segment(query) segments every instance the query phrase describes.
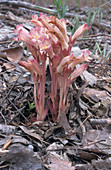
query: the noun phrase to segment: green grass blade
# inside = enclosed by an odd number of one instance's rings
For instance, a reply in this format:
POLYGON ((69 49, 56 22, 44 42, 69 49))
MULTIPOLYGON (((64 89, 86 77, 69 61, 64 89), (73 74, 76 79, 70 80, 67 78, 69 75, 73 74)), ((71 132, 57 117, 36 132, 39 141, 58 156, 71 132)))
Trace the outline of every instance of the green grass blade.
POLYGON ((57 6, 57 1, 55 0, 53 0, 54 5, 57 6))
POLYGON ((88 25, 89 26, 90 26, 91 20, 91 11, 88 15, 88 17, 86 21, 86 22, 88 25))
POLYGON ((39 9, 45 12, 55 13, 57 12, 51 9, 46 8, 37 6, 34 7, 38 9, 39 9))
POLYGON ((91 20, 91 26, 94 22, 94 21, 96 18, 98 12, 99 11, 95 10, 91 20))
POLYGON ((102 52, 98 43, 96 41, 96 44, 97 48, 100 53, 101 55, 102 53, 102 52))
POLYGON ((79 18, 78 15, 75 19, 76 21, 74 26, 72 30, 72 36, 77 29, 78 29, 79 25, 79 18))

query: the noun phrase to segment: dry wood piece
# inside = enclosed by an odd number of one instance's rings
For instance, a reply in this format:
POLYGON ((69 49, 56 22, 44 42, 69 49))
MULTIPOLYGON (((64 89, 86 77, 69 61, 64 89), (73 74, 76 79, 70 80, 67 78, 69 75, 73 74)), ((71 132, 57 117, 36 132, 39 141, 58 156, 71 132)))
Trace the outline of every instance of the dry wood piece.
POLYGON ((34 5, 30 3, 20 1, 16 1, 4 0, 0 0, 0 3, 3 4, 11 5, 15 7, 21 7, 33 10, 35 11, 44 12, 48 14, 53 13, 57 12, 54 10, 49 9, 44 7, 45 8, 39 7, 41 6, 34 5))
POLYGON ((3 150, 7 149, 10 144, 11 144, 13 137, 11 137, 4 145, 2 148, 3 150))
POLYGON ((23 23, 25 23, 29 22, 29 21, 21 17, 16 16, 11 12, 9 10, 7 14, 8 16, 11 20, 23 23))
POLYGON ((3 41, 8 41, 14 38, 15 37, 15 33, 10 33, 8 34, 7 34, 0 36, 0 43, 3 43, 1 42, 5 43, 7 43, 3 41))
POLYGON ((98 124, 102 124, 107 125, 105 124, 110 125, 111 125, 111 119, 107 118, 109 119, 90 119, 91 124, 97 125, 98 124))

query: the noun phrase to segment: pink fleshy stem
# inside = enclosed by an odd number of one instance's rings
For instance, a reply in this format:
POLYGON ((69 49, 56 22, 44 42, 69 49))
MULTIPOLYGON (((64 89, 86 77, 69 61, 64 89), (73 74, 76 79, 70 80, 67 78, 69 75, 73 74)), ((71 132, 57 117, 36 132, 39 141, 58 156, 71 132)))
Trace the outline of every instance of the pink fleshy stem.
MULTIPOLYGON (((49 67, 52 81, 51 84, 51 92, 50 96, 52 101, 53 107, 53 108, 55 111, 56 112, 57 112, 57 102, 54 102, 58 100, 57 97, 57 82, 58 76, 56 72, 53 67, 53 64, 51 67, 51 60, 49 60, 49 67)), ((56 113, 56 114, 57 114, 58 113, 56 113)))
POLYGON ((53 102, 56 102, 54 101, 57 95, 57 76, 54 70, 52 68, 52 78, 51 76, 52 80, 51 89, 52 96, 53 100, 52 98, 53 102))
POLYGON ((64 91, 63 86, 63 77, 60 76, 59 82, 60 92, 60 97, 59 104, 59 108, 58 121, 59 119, 62 108, 63 100, 63 95, 64 91))
POLYGON ((51 79, 52 77, 51 90, 51 98, 53 104, 54 102, 54 90, 55 78, 55 74, 53 72, 53 68, 52 71, 52 75, 51 79))
POLYGON ((50 74, 52 78, 52 68, 51 63, 51 59, 49 59, 49 64, 50 74))
POLYGON ((35 75, 33 75, 34 88, 34 97, 35 105, 37 113, 37 114, 41 114, 37 111, 40 110, 38 108, 37 95, 37 83, 38 83, 36 79, 35 75))
POLYGON ((70 78, 68 78, 70 83, 83 73, 87 68, 87 65, 85 64, 83 64, 80 66, 74 71, 73 72, 69 77, 70 78))
POLYGON ((53 102, 52 104, 51 101, 48 99, 47 101, 50 111, 52 115, 53 121, 56 121, 57 115, 56 117, 55 111, 53 106, 53 102))
POLYGON ((66 77, 64 81, 64 92, 63 101, 62 112, 65 113, 65 107, 67 94, 68 86, 68 78, 66 77))
POLYGON ((46 61, 42 62, 42 76, 40 82, 40 101, 41 107, 40 105, 41 109, 41 115, 44 109, 45 99, 45 70, 46 62, 44 62, 46 61))
POLYGON ((58 80, 58 76, 55 72, 55 83, 54 87, 55 91, 54 89, 54 95, 57 100, 57 90, 58 80))
POLYGON ((51 76, 52 80, 51 87, 51 92, 50 96, 52 101, 53 112, 51 112, 52 114, 53 120, 56 121, 57 116, 58 112, 57 111, 58 107, 58 103, 57 90, 57 76, 56 72, 52 69, 52 78, 51 76))
POLYGON ((66 106, 65 108, 67 95, 68 81, 68 74, 66 77, 60 76, 59 80, 60 94, 59 106, 59 110, 58 119, 59 120, 61 112, 62 113, 66 114, 65 113, 65 112, 66 106))

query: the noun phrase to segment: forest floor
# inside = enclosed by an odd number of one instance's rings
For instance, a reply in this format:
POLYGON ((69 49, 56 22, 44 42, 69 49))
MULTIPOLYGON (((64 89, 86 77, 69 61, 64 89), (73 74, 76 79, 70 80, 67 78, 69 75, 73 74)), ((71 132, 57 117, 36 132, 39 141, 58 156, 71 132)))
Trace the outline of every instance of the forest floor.
MULTIPOLYGON (((17 24, 21 24, 28 30, 34 26, 28 22, 34 14, 39 15, 40 12, 48 13, 38 8, 35 8, 33 4, 24 3, 23 1, 11 1, 5 0, 4 2, 0 0, 0 169, 5 170, 11 169, 12 170, 34 170, 39 169, 43 170, 47 169, 54 170, 82 170, 111 169, 111 92, 111 9, 103 9, 103 16, 100 22, 97 17, 92 24, 90 29, 87 34, 77 40, 71 51, 76 55, 85 49, 89 49, 91 53, 90 57, 91 61, 88 65, 88 69, 82 75, 77 78, 76 82, 72 85, 72 89, 69 88, 68 96, 70 96, 70 106, 67 113, 68 126, 70 126, 70 130, 66 131, 65 127, 67 124, 64 125, 53 122, 51 117, 50 112, 45 121, 32 121, 36 114, 33 95, 33 83, 29 72, 20 67, 18 63, 14 63, 13 59, 17 61, 21 58, 29 59, 31 55, 26 46, 23 42, 17 42, 12 39, 16 36, 14 32, 17 24)), ((65 20, 66 19, 68 23, 68 34, 70 35, 74 25, 74 18, 78 15, 84 23, 87 19, 87 14, 88 8, 86 7, 79 9, 77 7, 73 8, 69 7, 65 20)), ((47 77, 48 75, 48 68, 47 70, 47 77)))

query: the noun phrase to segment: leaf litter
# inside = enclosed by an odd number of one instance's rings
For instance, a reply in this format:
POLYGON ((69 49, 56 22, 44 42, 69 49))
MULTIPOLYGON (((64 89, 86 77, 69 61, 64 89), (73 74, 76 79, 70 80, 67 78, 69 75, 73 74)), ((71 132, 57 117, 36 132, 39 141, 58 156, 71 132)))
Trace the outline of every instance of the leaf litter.
MULTIPOLYGON (((26 44, 17 44, 12 39, 14 36, 13 31, 16 25, 23 21, 23 15, 24 17, 24 24, 25 28, 29 29, 33 26, 26 23, 31 18, 32 10, 28 16, 28 11, 24 13, 22 8, 19 8, 19 15, 22 17, 17 18, 16 7, 14 12, 13 7, 10 12, 6 16, 6 11, 2 14, 7 20, 1 20, 2 27, 0 27, 1 32, 0 37, 0 112, 0 169, 26 169, 30 170, 34 169, 49 169, 56 170, 67 169, 71 170, 90 169, 111 169, 111 159, 110 157, 111 153, 110 149, 111 137, 111 122, 110 118, 111 114, 111 75, 110 60, 104 64, 101 61, 99 55, 93 56, 87 70, 84 74, 77 78, 76 82, 69 87, 67 105, 67 117, 62 117, 60 123, 52 123, 50 113, 45 122, 36 122, 35 118, 36 114, 35 108, 29 111, 28 112, 30 104, 34 102, 33 97, 33 85, 30 73, 18 66, 19 60, 25 55, 28 59, 31 55, 25 45, 26 44), (16 63, 13 62, 13 58, 16 53, 16 63), (85 82, 87 86, 84 86, 85 82)), ((93 49, 95 40, 93 39, 89 42, 89 40, 82 42, 77 41, 81 49, 90 48, 91 52, 93 49)), ((50 89, 50 76, 48 73, 48 66, 47 68, 47 90, 50 89)), ((99 31, 97 30, 104 31, 96 26, 94 26, 92 32, 92 34, 99 31)), ((73 51, 79 54, 80 50, 79 48, 74 47, 73 51)), ((4 11, 2 4, 0 8, 4 11)))

